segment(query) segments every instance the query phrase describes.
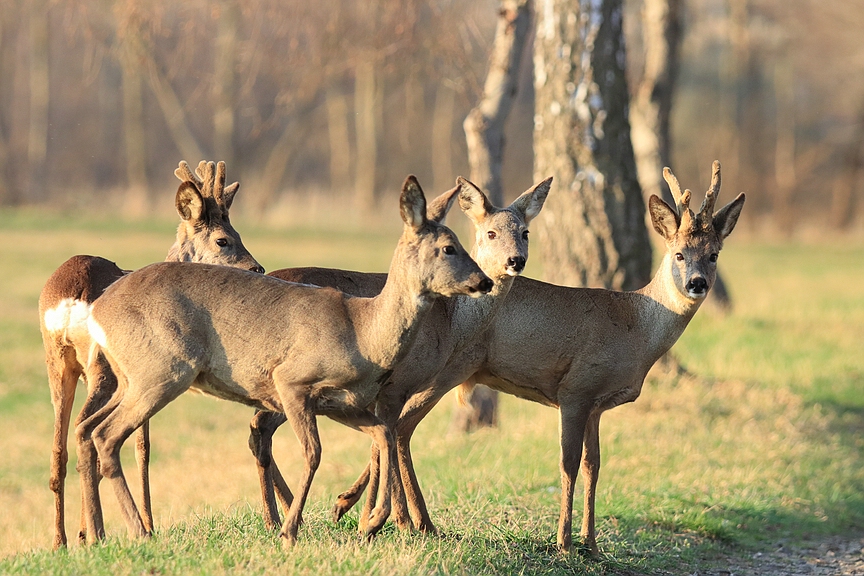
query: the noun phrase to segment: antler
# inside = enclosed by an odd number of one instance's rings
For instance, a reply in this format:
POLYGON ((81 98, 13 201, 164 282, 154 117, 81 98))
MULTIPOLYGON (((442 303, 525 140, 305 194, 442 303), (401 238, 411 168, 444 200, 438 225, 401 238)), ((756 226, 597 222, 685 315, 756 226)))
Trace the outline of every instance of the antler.
POLYGON ((175 172, 175 176, 182 181, 188 181, 194 184, 204 198, 212 198, 220 209, 227 210, 233 201, 234 196, 239 189, 239 181, 225 187, 226 175, 226 166, 223 160, 216 164, 201 160, 193 173, 186 161, 181 161, 175 172))
POLYGON ((710 188, 707 191, 699 211, 698 218, 700 224, 703 229, 708 230, 713 229, 713 223, 714 207, 720 191, 721 178, 720 177, 720 165, 719 161, 715 160, 712 165, 712 176, 710 188))
POLYGON ((692 223, 692 213, 689 208, 689 204, 691 197, 691 191, 686 188, 682 194, 679 182, 669 167, 664 167, 663 174, 664 178, 669 186, 676 204, 675 208, 680 218, 679 230, 681 228, 689 227, 692 223))

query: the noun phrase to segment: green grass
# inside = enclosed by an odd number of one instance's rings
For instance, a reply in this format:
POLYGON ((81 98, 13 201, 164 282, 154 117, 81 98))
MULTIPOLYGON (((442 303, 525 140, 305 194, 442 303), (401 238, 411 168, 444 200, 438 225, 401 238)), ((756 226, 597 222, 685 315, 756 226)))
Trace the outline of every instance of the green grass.
MULTIPOLYGON (((687 574, 709 570, 722 556, 747 555, 775 544, 864 532, 864 347, 864 246, 838 243, 787 244, 729 239, 720 264, 735 301, 735 311, 725 317, 706 305, 673 350, 696 378, 650 379, 638 401, 607 413, 600 428, 603 457, 598 496, 599 560, 554 551, 559 494, 557 420, 554 410, 508 397, 501 402, 501 427, 464 436, 448 434, 451 398, 423 421, 413 441, 417 471, 441 536, 402 534, 389 524, 371 544, 357 538, 355 512, 335 526, 326 514, 335 496, 352 482, 368 458, 368 438, 322 419, 323 460, 312 489, 298 546, 286 554, 274 535, 265 531, 259 514, 257 476, 246 443, 250 409, 190 394, 182 396, 154 418, 152 476, 157 534, 148 542, 129 541, 110 489, 102 490, 109 539, 103 544, 51 553, 53 506, 47 482, 52 420, 36 313, 37 294, 50 273, 66 258, 77 253, 100 254, 129 269, 163 258, 174 232, 172 222, 131 222, 93 218, 86 220, 22 211, 0 212, 0 238, 7 247, 0 284, 0 510, 0 573, 45 574, 171 574, 358 573, 687 574)), ((282 230, 237 222, 247 246, 266 268, 316 264, 368 270, 385 270, 399 230, 393 223, 368 234, 332 227, 282 230)), ((276 435, 275 452, 290 485, 296 483, 302 463, 296 441, 287 429, 276 435)), ((75 536, 80 496, 72 455, 69 467, 67 532, 75 536)), ((134 465, 128 453, 123 460, 134 491, 134 465)), ((575 524, 581 516, 581 496, 577 496, 575 524)))

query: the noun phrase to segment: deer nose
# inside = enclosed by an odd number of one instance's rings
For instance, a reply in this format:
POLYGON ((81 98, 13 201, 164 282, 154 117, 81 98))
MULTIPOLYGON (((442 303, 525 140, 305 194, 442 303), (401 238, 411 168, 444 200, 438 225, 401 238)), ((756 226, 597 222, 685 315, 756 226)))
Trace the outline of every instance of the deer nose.
POLYGON ((687 283, 686 288, 688 292, 696 294, 701 294, 707 291, 708 287, 708 283, 704 278, 700 277, 694 277, 687 283))
POLYGON ((256 265, 252 267, 248 270, 258 273, 263 274, 265 273, 265 269, 261 266, 260 265, 256 265))
POLYGON ((490 292, 494 285, 493 281, 489 278, 485 278, 478 284, 477 289, 478 291, 485 294, 490 292))
POLYGON ((524 268, 526 263, 526 259, 521 256, 507 258, 507 268, 512 268, 516 273, 521 272, 524 268))

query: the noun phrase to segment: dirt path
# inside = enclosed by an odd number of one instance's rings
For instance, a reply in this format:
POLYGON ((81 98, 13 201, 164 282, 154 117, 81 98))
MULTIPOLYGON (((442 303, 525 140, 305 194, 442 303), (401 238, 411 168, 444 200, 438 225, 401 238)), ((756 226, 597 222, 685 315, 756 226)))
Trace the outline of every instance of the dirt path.
POLYGON ((781 544, 769 552, 757 553, 748 559, 730 557, 716 564, 716 568, 696 574, 707 576, 807 576, 864 575, 864 538, 833 537, 817 544, 800 547, 787 547, 781 544))

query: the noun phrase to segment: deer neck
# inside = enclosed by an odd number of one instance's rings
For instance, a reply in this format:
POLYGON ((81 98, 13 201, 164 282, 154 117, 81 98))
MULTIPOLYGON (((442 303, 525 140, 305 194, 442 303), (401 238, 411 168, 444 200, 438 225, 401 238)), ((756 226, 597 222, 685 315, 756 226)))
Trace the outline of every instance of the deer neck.
POLYGON ((415 272, 407 264, 410 248, 403 238, 397 246, 384 287, 378 296, 365 300, 366 317, 355 323, 357 330, 357 340, 364 356, 384 369, 391 369, 407 352, 417 335, 420 324, 426 312, 431 308, 435 295, 425 291, 415 272))
POLYGON ((451 333, 455 340, 455 344, 457 348, 483 331, 488 327, 512 286, 515 277, 507 275, 496 277, 481 266, 483 270, 490 278, 494 278, 494 287, 490 293, 479 297, 459 296, 450 299, 452 310, 450 315, 451 333))
POLYGON ((682 334, 704 299, 693 299, 686 296, 677 289, 675 280, 672 275, 671 256, 666 253, 657 272, 648 285, 634 293, 644 297, 638 301, 639 315, 644 325, 644 329, 649 333, 649 348, 658 358, 668 350, 682 334))

